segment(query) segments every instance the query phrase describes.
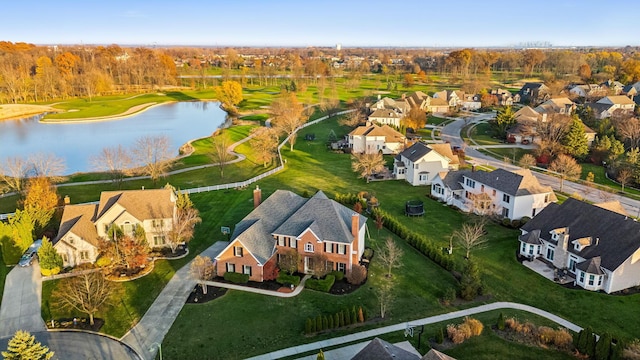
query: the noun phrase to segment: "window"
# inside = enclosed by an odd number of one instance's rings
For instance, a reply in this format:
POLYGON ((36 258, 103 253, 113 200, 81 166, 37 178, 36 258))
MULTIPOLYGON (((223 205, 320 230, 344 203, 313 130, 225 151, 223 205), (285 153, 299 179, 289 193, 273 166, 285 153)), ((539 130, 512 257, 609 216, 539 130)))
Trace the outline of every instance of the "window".
POLYGON ((485 188, 485 186, 483 185, 481 185, 481 192, 484 192, 485 188))
POLYGON ((68 263, 68 255, 66 254, 62 254, 62 258, 64 263, 68 263))
POLYGON ((550 195, 548 194, 546 194, 544 200, 545 203, 548 203, 550 200, 550 195))
POLYGON ((428 174, 420 174, 419 177, 419 181, 427 181, 428 179, 428 174))
POLYGON ((161 246, 166 244, 166 239, 164 235, 157 235, 153 237, 154 245, 157 246, 161 246))
POLYGON ((589 277, 588 285, 591 286, 593 286, 595 282, 595 276, 592 274, 590 274, 589 277))
POLYGON ((295 238, 290 237, 288 238, 290 243, 289 246, 292 248, 297 248, 297 239, 295 238))
POLYGON ((585 273, 581 271, 580 272, 579 279, 579 283, 583 283, 584 284, 585 277, 585 273))
POLYGON ((80 260, 89 260, 89 251, 80 251, 80 260))
POLYGON ((312 243, 306 243, 304 249, 305 252, 314 252, 314 247, 312 243))
POLYGON ((339 244, 338 247, 338 254, 346 254, 346 245, 344 244, 339 244))
POLYGON ((536 213, 536 209, 534 209, 536 208, 532 209, 532 216, 530 217, 535 217, 536 213))
POLYGON ((243 248, 241 247, 234 247, 234 255, 237 257, 242 257, 243 255, 243 248))
POLYGON ((475 181, 468 178, 466 178, 465 183, 468 186, 472 188, 475 188, 475 181))
POLYGON ((416 169, 418 169, 418 164, 414 164, 413 168, 416 169))
POLYGON ((74 244, 74 238, 71 237, 69 238, 68 239, 69 244, 74 244))
POLYGON ((252 270, 251 266, 247 265, 243 265, 243 274, 246 274, 250 276, 252 275, 252 270))
POLYGON ((329 271, 333 271, 335 269, 334 264, 334 262, 328 261, 326 263, 326 267, 329 271))
POLYGON ((577 258, 572 256, 571 256, 569 260, 569 270, 574 273, 575 273, 576 268, 577 258))
POLYGON ((325 252, 328 253, 332 253, 333 251, 333 244, 331 243, 325 242, 325 252))
POLYGON ((492 191, 492 194, 495 198, 496 194, 496 190, 494 188, 492 191))
POLYGON ((502 213, 503 217, 508 218, 509 216, 509 209, 507 208, 503 208, 502 213))
POLYGON ((523 243, 521 243, 521 253, 523 253, 523 255, 526 251, 526 245, 523 241, 523 243))
POLYGON ((155 227, 164 227, 164 220, 162 219, 158 220, 154 219, 153 221, 152 219, 152 226, 155 227))
POLYGON ((529 255, 533 255, 534 251, 534 245, 531 245, 530 243, 529 248, 529 252, 528 250, 529 255))
POLYGON ((510 201, 510 195, 506 194, 503 194, 503 200, 505 203, 509 203, 510 201))
POLYGON ((346 264, 344 263, 337 263, 337 271, 345 272, 346 270, 346 264))
POLYGON ((405 168, 399 168, 398 170, 398 174, 405 174, 405 168))
POLYGON ((286 246, 286 244, 285 237, 278 236, 278 246, 286 246))
POLYGON ((128 235, 132 235, 133 233, 133 224, 127 222, 123 224, 122 229, 124 233, 124 234, 128 235))
POLYGON ((601 286, 602 284, 602 280, 603 276, 598 276, 598 284, 596 285, 601 286))
POLYGON ((226 263, 226 272, 235 272, 235 264, 230 263, 226 263))
POLYGON ((554 257, 555 249, 550 247, 548 249, 547 247, 547 252, 546 256, 547 260, 552 261, 554 260, 554 257))

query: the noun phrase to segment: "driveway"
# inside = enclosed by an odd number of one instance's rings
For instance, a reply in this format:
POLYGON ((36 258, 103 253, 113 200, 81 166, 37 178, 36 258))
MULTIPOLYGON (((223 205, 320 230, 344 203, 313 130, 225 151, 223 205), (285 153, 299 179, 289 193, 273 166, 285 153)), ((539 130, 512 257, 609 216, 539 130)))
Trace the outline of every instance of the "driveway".
POLYGON ((37 260, 34 260, 33 265, 28 267, 15 266, 9 273, 6 278, 3 296, 0 308, 0 338, 9 337, 13 336, 17 330, 25 330, 33 333, 46 330, 45 324, 41 316, 41 309, 42 283, 39 266, 37 260))

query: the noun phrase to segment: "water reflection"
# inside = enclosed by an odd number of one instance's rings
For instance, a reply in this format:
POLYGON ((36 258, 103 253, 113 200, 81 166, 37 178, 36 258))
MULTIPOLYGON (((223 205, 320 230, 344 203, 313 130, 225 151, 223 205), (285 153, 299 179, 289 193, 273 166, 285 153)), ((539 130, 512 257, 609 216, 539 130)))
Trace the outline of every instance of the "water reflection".
POLYGON ((190 140, 211 135, 226 119, 226 113, 219 108, 219 103, 199 102, 182 102, 160 105, 130 117, 105 121, 74 123, 39 123, 40 115, 25 119, 0 121, 0 161, 13 156, 27 157, 36 153, 52 153, 65 160, 68 174, 93 170, 88 159, 98 154, 104 147, 113 147, 119 145, 130 147, 138 137, 147 136, 167 135, 171 140, 171 144, 176 156, 180 146, 190 140))

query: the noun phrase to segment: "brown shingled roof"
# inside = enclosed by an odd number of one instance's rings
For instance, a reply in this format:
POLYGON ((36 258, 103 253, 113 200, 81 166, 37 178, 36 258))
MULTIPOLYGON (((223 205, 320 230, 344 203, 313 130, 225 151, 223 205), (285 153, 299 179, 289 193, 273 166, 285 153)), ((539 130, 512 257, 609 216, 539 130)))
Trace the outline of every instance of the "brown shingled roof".
POLYGON ((64 207, 60 228, 58 234, 53 242, 54 244, 70 232, 80 237, 89 243, 95 246, 98 246, 98 235, 93 221, 95 216, 98 205, 94 204, 84 204, 82 205, 68 205, 64 207))
POLYGON ((171 200, 172 194, 172 189, 149 189, 146 190, 110 191, 101 193, 98 213, 96 220, 117 203, 124 207, 131 215, 140 220, 148 219, 169 218, 173 216, 173 210, 174 204, 171 200))
POLYGON ((428 146, 432 149, 434 150, 441 155, 451 160, 449 164, 460 164, 458 156, 453 154, 450 144, 446 143, 442 143, 440 144, 429 144, 428 146))

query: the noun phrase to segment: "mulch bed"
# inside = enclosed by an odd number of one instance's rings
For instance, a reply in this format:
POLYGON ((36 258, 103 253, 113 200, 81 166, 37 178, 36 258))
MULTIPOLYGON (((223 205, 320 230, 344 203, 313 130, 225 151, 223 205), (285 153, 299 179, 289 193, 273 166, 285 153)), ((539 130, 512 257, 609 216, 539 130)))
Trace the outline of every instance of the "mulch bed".
POLYGON ((231 282, 226 280, 222 277, 217 277, 212 280, 218 282, 249 287, 266 290, 277 291, 283 286, 275 281, 270 281, 258 282, 250 281, 245 284, 239 284, 231 282))
MULTIPOLYGON (((95 325, 91 326, 88 318, 75 318, 75 322, 73 318, 63 318, 54 320, 54 328, 59 329, 71 329, 88 330, 98 332, 104 324, 104 320, 100 318, 94 318, 94 324, 95 325)), ((51 328, 51 321, 46 321, 47 327, 51 328)))
POLYGON ((205 303, 218 298, 226 294, 227 290, 226 288, 221 288, 213 286, 207 286, 207 294, 203 294, 202 287, 201 285, 196 285, 186 301, 186 303, 193 304, 200 304, 205 303))
POLYGON ((187 248, 183 246, 178 246, 176 249, 175 253, 172 252, 170 248, 164 247, 166 248, 160 248, 151 252, 149 255, 151 257, 159 257, 170 258, 179 257, 183 256, 187 254, 187 248))
POLYGON ((351 284, 347 282, 346 278, 341 279, 343 280, 337 281, 336 281, 329 291, 330 294, 337 295, 343 295, 351 293, 359 288, 368 282, 365 280, 362 284, 356 285, 351 284))

